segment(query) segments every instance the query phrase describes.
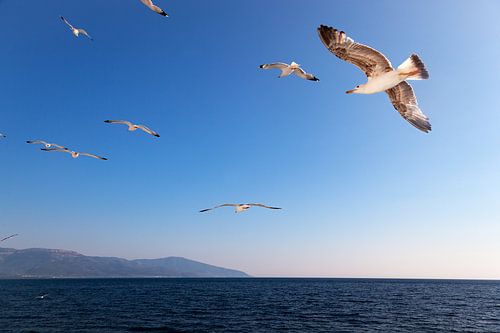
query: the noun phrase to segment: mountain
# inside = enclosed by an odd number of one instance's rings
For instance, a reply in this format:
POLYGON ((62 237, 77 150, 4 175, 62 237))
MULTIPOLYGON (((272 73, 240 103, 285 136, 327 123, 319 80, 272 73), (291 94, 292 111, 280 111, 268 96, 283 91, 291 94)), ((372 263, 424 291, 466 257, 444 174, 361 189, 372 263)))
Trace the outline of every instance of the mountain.
POLYGON ((170 257, 158 259, 144 259, 128 260, 123 258, 86 256, 72 251, 53 249, 45 249, 35 248, 19 250, 8 248, 0 248, 0 278, 62 278, 107 277, 250 277, 245 272, 215 266, 179 257, 170 257))

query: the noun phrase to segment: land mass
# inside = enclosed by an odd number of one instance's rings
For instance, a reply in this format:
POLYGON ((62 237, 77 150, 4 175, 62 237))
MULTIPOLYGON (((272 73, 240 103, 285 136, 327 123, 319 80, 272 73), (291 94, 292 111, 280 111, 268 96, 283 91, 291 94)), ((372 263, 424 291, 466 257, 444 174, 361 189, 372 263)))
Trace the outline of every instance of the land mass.
POLYGON ((66 250, 33 248, 20 250, 9 248, 0 248, 0 278, 85 278, 124 277, 249 277, 249 275, 241 271, 219 267, 179 257, 170 257, 155 259, 142 259, 130 260, 114 257, 106 257, 86 256, 76 252, 66 250))

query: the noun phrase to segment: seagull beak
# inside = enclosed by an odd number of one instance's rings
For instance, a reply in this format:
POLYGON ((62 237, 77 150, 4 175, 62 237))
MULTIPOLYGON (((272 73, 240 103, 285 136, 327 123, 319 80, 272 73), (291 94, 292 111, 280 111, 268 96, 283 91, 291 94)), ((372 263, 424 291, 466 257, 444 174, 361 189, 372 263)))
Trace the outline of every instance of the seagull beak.
POLYGON ((355 93, 353 92, 357 89, 354 89, 346 91, 346 94, 350 94, 355 93))

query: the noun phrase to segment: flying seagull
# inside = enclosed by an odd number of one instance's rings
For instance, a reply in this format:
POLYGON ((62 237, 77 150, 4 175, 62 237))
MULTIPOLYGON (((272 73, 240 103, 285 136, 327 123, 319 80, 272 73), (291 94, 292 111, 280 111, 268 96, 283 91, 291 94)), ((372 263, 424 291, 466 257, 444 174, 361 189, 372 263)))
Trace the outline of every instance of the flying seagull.
POLYGON ((18 236, 18 234, 14 234, 12 235, 11 235, 2 239, 0 239, 0 242, 2 242, 14 237, 18 236))
POLYGON ((299 77, 303 79, 314 81, 320 81, 313 74, 307 73, 301 68, 299 64, 293 62, 289 65, 285 63, 279 62, 268 64, 263 64, 258 67, 265 69, 272 69, 276 68, 281 70, 281 74, 278 76, 279 78, 288 76, 293 73, 299 77))
POLYGON ((405 80, 419 80, 428 79, 429 75, 424 64, 416 54, 412 55, 406 60, 396 69, 393 68, 389 60, 380 52, 368 46, 355 42, 342 31, 327 26, 321 25, 318 29, 319 36, 324 45, 335 55, 339 58, 353 64, 362 70, 368 78, 367 83, 359 85, 345 93, 367 94, 371 94, 384 91, 388 94, 390 100, 395 109, 411 124, 420 130, 427 133, 431 130, 431 125, 428 120, 428 117, 423 114, 419 107, 413 89, 405 80))
POLYGON ((81 34, 87 37, 92 41, 93 41, 93 38, 88 34, 86 30, 80 28, 76 28, 72 25, 62 16, 59 17, 63 20, 64 24, 65 23, 68 25, 75 37, 79 37, 80 33, 81 34))
POLYGON ((217 206, 210 208, 201 210, 198 212, 206 212, 217 208, 224 207, 235 207, 235 213, 240 213, 254 206, 277 210, 278 209, 282 209, 278 207, 273 207, 257 203, 241 204, 230 204, 226 203, 226 204, 217 205, 217 206))
POLYGON ((160 135, 156 132, 143 125, 137 125, 125 120, 106 120, 103 122, 114 124, 123 124, 128 126, 128 131, 135 131, 139 129, 147 133, 156 137, 160 137, 160 135))
POLYGON ((151 0, 141 0, 142 3, 155 12, 163 16, 168 17, 168 14, 162 10, 162 9, 155 5, 153 3, 151 0))
POLYGON ((7 136, 2 133, 0 133, 0 138, 7 138, 5 137, 7 136))
POLYGON ((45 148, 51 148, 53 147, 62 149, 66 149, 66 148, 57 144, 51 143, 45 142, 47 141, 39 140, 29 140, 25 142, 29 144, 41 144, 45 146, 45 148))
POLYGON ((40 295, 34 298, 41 300, 46 298, 50 295, 48 294, 44 294, 40 295))
POLYGON ((107 160, 107 158, 101 157, 97 155, 86 153, 73 151, 66 148, 62 149, 63 148, 55 148, 49 149, 45 148, 41 148, 41 150, 45 151, 54 152, 65 152, 70 154, 73 158, 77 158, 80 156, 86 156, 102 160, 107 160))

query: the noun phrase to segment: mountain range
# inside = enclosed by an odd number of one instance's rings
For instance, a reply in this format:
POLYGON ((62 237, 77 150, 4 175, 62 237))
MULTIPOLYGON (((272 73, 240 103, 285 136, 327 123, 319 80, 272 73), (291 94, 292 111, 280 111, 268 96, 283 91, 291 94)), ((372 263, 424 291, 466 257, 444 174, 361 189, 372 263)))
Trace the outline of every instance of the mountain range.
POLYGON ((66 250, 33 248, 20 250, 9 248, 0 248, 0 278, 84 278, 125 277, 249 277, 249 275, 241 271, 223 268, 179 257, 170 257, 155 259, 140 259, 130 260, 114 257, 108 257, 86 256, 76 252, 66 250))

